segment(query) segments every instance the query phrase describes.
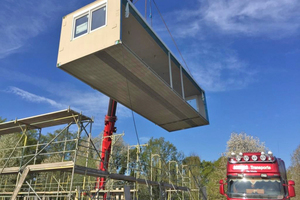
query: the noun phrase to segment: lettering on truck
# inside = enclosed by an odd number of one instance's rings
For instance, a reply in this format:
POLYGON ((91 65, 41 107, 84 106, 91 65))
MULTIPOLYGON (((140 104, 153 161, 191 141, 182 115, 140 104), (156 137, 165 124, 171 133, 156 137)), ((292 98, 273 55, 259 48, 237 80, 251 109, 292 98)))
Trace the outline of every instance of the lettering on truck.
MULTIPOLYGON (((256 166, 250 165, 250 169, 263 170, 270 170, 272 169, 271 166, 256 166)), ((234 165, 233 168, 235 170, 248 170, 249 168, 249 166, 247 165, 234 165)))

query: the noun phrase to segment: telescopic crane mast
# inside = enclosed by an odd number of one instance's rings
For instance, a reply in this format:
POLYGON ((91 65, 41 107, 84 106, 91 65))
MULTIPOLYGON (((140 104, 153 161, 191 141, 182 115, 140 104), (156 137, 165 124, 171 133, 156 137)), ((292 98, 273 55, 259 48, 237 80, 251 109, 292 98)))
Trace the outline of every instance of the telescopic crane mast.
MULTIPOLYGON (((117 102, 114 100, 110 98, 108 110, 107 114, 105 117, 105 125, 104 129, 102 145, 101 156, 101 161, 99 167, 99 169, 103 171, 107 171, 108 167, 109 159, 111 151, 112 136, 115 131, 116 133, 115 121, 116 123, 117 118, 115 114, 116 114, 117 102)), ((97 180, 96 185, 96 189, 100 189, 104 190, 105 188, 105 184, 106 178, 104 177, 98 177, 97 180)), ((103 199, 106 200, 106 192, 103 196, 103 199)))

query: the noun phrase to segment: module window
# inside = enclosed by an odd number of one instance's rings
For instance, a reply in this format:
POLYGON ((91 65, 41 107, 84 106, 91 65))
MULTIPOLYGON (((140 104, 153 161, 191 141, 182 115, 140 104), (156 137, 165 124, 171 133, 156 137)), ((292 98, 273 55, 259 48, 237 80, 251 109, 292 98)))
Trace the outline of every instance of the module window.
POLYGON ((102 7, 93 11, 92 10, 92 15, 91 30, 94 30, 105 25, 106 23, 106 6, 102 7))
POLYGON ((88 31, 88 14, 85 15, 80 17, 76 19, 75 20, 75 25, 74 38, 78 37, 87 33, 88 31))

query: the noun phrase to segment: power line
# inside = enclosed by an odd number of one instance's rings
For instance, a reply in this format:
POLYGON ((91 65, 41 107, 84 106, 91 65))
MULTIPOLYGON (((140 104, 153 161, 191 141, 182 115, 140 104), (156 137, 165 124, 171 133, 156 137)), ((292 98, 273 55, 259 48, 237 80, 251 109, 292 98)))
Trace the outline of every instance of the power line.
MULTIPOLYGON (((135 132, 137 138, 137 142, 140 147, 140 145, 139 137, 136 125, 136 120, 135 122, 134 114, 132 108, 132 104, 130 92, 128 81, 128 78, 126 78, 126 82, 128 91, 128 95, 129 99, 130 107, 132 114, 133 121, 135 132)), ((124 52, 122 53, 123 55, 122 55, 123 57, 123 61, 124 63, 124 52)), ((124 50, 123 48, 122 51, 124 50)))

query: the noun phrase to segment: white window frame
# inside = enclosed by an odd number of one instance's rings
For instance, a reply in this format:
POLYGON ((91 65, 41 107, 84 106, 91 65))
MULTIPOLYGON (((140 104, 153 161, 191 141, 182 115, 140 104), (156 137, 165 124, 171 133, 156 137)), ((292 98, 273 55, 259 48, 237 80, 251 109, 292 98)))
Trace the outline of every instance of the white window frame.
POLYGON ((73 22, 71 40, 74 40, 81 37, 86 35, 97 30, 106 26, 107 26, 107 7, 107 0, 104 0, 87 9, 83 10, 80 12, 73 15, 73 22), (98 9, 102 8, 105 7, 106 7, 105 18, 105 23, 104 25, 97 28, 93 30, 91 30, 92 16, 92 12, 98 9), (77 37, 75 37, 76 20, 84 16, 87 15, 88 17, 88 28, 87 33, 81 35, 77 37))
POLYGON ((90 16, 89 12, 86 12, 73 18, 73 22, 72 35, 72 39, 76 39, 86 35, 89 33, 90 26, 89 28, 90 24, 89 21, 90 17, 89 14, 90 16), (88 28, 87 26, 87 31, 86 33, 76 37, 75 38, 76 20, 84 16, 86 16, 87 15, 88 20, 87 23, 88 28))
POLYGON ((92 32, 101 28, 107 26, 107 8, 106 4, 99 6, 94 8, 90 10, 90 32, 92 32), (92 22, 93 18, 92 13, 97 10, 102 8, 104 7, 106 8, 105 13, 105 24, 93 30, 91 30, 92 28, 92 22))

